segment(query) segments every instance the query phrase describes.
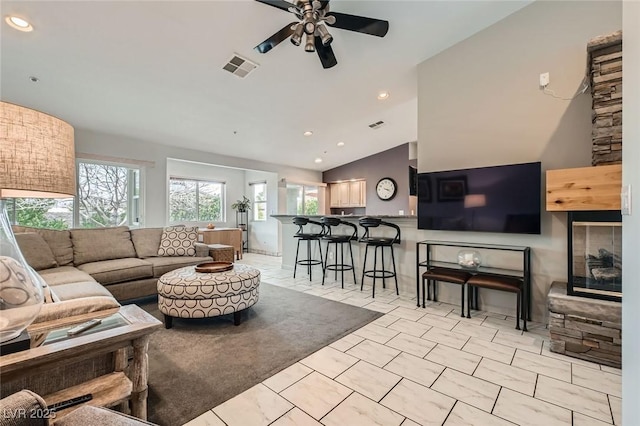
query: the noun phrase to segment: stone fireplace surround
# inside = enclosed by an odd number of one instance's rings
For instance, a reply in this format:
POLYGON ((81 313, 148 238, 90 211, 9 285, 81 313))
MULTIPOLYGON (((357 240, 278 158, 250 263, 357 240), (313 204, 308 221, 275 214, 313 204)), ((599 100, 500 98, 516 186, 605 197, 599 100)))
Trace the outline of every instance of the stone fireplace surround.
POLYGON ((548 295, 549 329, 551 341, 550 350, 554 352, 614 367, 621 368, 621 353, 622 303, 567 295, 567 284, 560 282, 553 282, 548 295))

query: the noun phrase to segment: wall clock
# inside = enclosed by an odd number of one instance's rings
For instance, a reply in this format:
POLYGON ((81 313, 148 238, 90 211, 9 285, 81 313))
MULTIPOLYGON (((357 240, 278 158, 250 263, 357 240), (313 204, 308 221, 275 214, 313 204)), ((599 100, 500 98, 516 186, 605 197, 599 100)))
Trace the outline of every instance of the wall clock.
POLYGON ((394 179, 388 177, 384 177, 377 182, 376 189, 376 193, 379 198, 384 201, 388 201, 394 198, 397 192, 397 185, 394 179))

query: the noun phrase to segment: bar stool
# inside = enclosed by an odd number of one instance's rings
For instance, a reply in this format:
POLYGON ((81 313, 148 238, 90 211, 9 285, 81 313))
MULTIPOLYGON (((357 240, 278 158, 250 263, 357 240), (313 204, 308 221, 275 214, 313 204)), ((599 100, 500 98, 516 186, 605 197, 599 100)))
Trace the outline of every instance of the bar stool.
POLYGON ((433 300, 437 302, 436 285, 436 281, 446 282, 461 285, 461 317, 464 317, 464 311, 465 299, 464 297, 465 285, 472 276, 469 272, 458 270, 434 267, 423 273, 422 278, 422 290, 423 308, 426 308, 425 299, 425 281, 427 285, 427 298, 431 301, 431 288, 433 285, 433 300))
POLYGON ((396 293, 399 295, 398 285, 393 244, 399 244, 401 241, 401 234, 399 226, 391 223, 385 222, 378 218, 364 217, 359 220, 359 224, 366 230, 359 241, 366 244, 361 286, 361 292, 363 289, 365 276, 373 278, 373 284, 372 297, 375 297, 375 284, 377 278, 382 278, 383 284, 383 288, 386 288, 385 280, 392 277, 395 279, 396 289, 396 293), (374 237, 370 235, 370 228, 376 228, 380 226, 392 227, 396 232, 394 237, 374 237), (392 260, 393 271, 384 270, 384 248, 390 248, 392 260), (366 270, 368 250, 369 246, 374 247, 374 264, 373 269, 366 270), (381 260, 382 264, 378 268, 377 259, 377 254, 379 248, 381 252, 381 260))
POLYGON ((295 278, 298 264, 306 266, 310 282, 312 279, 312 266, 317 265, 321 265, 324 273, 324 265, 322 257, 322 252, 320 240, 324 234, 325 228, 322 223, 303 217, 293 217, 293 223, 298 226, 298 231, 294 234, 294 238, 298 238, 294 268, 294 273, 293 277, 295 278), (298 260, 300 241, 306 241, 307 245, 307 258, 298 260), (311 255, 311 245, 312 241, 317 241, 320 254, 320 259, 313 259, 311 255), (321 228, 320 232, 305 232, 304 227, 310 224, 320 226, 321 228))
POLYGON ((516 329, 520 331, 520 317, 522 311, 523 323, 523 331, 527 331, 527 317, 526 313, 528 304, 526 292, 524 290, 524 284, 521 278, 514 277, 498 276, 486 274, 478 274, 468 279, 467 283, 468 289, 467 318, 470 318, 471 292, 472 288, 485 288, 515 293, 517 294, 516 305, 516 329))
MULTIPOLYGON (((335 280, 337 280, 337 273, 341 271, 341 284, 344 289, 344 271, 353 270, 354 283, 357 284, 351 242, 353 240, 357 240, 357 229, 356 225, 342 220, 335 217, 323 217, 320 222, 326 227, 325 232, 321 239, 327 241, 327 245, 325 253, 325 261, 324 259, 325 271, 330 270, 335 272, 335 280), (344 225, 352 228, 352 233, 348 234, 337 234, 333 233, 333 228, 340 225, 344 225), (351 260, 350 266, 344 263, 344 244, 348 244, 351 260), (336 257, 334 264, 328 264, 328 256, 331 244, 335 244, 334 253, 336 257), (338 263, 338 243, 340 246, 340 263, 338 263)), ((322 285, 324 285, 325 275, 323 272, 323 278, 322 285)))

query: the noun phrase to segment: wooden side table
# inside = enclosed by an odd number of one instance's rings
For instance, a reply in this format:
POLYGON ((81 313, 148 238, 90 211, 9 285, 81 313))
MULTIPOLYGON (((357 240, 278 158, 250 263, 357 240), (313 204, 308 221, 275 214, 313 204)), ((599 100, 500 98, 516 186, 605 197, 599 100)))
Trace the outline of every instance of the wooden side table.
MULTIPOLYGON (((161 322, 134 304, 118 308, 36 324, 29 327, 29 332, 35 344, 39 343, 45 335, 45 343, 28 350, 7 355, 0 357, 0 380, 3 390, 13 382, 41 394, 48 404, 54 403, 91 393, 94 399, 87 401, 87 405, 112 407, 124 404, 129 399, 131 403, 131 414, 143 420, 147 419, 148 371, 148 347, 150 335, 161 327, 161 322), (113 353, 113 371, 80 383, 68 385, 64 375, 58 377, 65 367, 81 361, 102 356, 113 353), (73 337, 66 337, 66 329, 93 318, 103 318, 103 323, 99 326, 73 337), (55 391, 39 389, 36 384, 37 378, 46 376, 48 383, 55 382, 59 385, 55 391), (127 353, 128 348, 132 348, 133 357, 130 363, 127 353)), ((60 418, 82 405, 78 405, 56 412, 56 418, 60 418)))
POLYGON ((202 235, 202 242, 205 244, 220 244, 233 246, 238 260, 242 259, 243 248, 242 243, 243 233, 240 228, 220 228, 208 229, 199 229, 199 234, 202 235))

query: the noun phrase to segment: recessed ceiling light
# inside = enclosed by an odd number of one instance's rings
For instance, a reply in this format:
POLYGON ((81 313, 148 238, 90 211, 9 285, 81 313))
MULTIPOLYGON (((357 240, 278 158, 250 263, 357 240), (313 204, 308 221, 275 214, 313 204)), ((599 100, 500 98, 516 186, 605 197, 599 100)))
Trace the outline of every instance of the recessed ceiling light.
POLYGON ((315 161, 315 163, 322 163, 323 159, 322 161, 322 158, 317 158, 313 161, 315 161))
POLYGON ((33 26, 27 21, 21 18, 14 16, 6 16, 5 20, 7 23, 9 25, 15 29, 25 32, 29 32, 33 30, 33 26))
POLYGON ((390 95, 389 92, 385 91, 382 91, 381 93, 380 91, 377 97, 378 100, 384 100, 388 99, 390 95))
POLYGON ((306 131, 302 134, 305 136, 309 136, 313 135, 313 132, 311 131, 306 131))
POLYGON ((337 145, 338 147, 342 147, 346 144, 343 142, 338 142, 337 145))

